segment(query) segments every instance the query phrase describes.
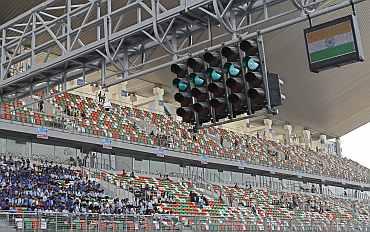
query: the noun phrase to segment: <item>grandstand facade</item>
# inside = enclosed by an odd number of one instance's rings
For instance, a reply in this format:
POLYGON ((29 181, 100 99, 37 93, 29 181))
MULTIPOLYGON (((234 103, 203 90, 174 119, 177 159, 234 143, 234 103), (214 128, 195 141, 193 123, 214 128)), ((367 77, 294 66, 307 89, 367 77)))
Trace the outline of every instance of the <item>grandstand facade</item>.
MULTIPOLYGON (((318 106, 310 90, 301 93, 312 116, 312 120, 297 104, 298 89, 290 84, 293 94, 280 116, 265 115, 221 126, 205 128, 195 132, 177 116, 168 66, 175 62, 181 62, 208 49, 216 50, 223 46, 254 35, 266 34, 266 44, 274 50, 273 42, 274 34, 290 25, 298 29, 306 19, 317 18, 321 20, 331 14, 340 14, 365 1, 328 1, 297 3, 299 1, 237 1, 181 0, 177 1, 50 0, 34 5, 23 5, 20 13, 11 6, 7 6, 14 16, 7 22, 1 22, 0 99, 0 231, 286 231, 368 231, 370 212, 370 169, 343 156, 340 147, 340 135, 362 124, 356 118, 335 126, 336 116, 318 120, 322 107, 318 106)), ((291 72, 280 68, 282 73, 292 80, 291 72)), ((279 69, 280 59, 271 64, 279 69)))
MULTIPOLYGON (((191 133, 189 127, 168 116, 126 106, 112 105, 112 109, 108 112, 95 99, 65 93, 49 102, 56 109, 61 109, 58 114, 49 115, 22 107, 22 110, 12 111, 12 105, 3 104, 0 128, 3 132, 0 141, 2 154, 9 158, 34 160, 38 162, 50 161, 62 165, 74 165, 94 180, 103 181, 108 187, 107 191, 114 196, 119 190, 132 197, 129 191, 139 191, 144 186, 176 195, 176 199, 162 203, 156 202, 159 213, 188 216, 197 218, 201 217, 232 218, 241 213, 244 224, 237 220, 234 221, 235 225, 229 228, 248 228, 253 225, 262 226, 269 217, 268 226, 284 224, 284 219, 274 219, 275 213, 269 214, 276 207, 271 199, 278 199, 283 194, 298 194, 297 201, 308 202, 302 196, 357 202, 359 208, 356 212, 364 221, 367 216, 365 212, 370 188, 368 176, 368 169, 350 160, 300 145, 278 142, 265 135, 251 135, 237 133, 231 130, 216 128, 205 129, 196 134, 191 133), (208 201, 218 202, 204 207, 191 202, 190 194, 193 184, 198 194, 206 196, 208 201), (47 134, 48 138, 39 138, 39 127, 48 128, 47 134), (75 116, 76 112, 85 112, 86 116, 82 117, 75 116), (258 202, 252 204, 255 194, 260 195, 258 202), (259 215, 251 221, 243 218, 253 215, 259 215), (172 182, 170 187, 162 188, 168 181, 172 182), (111 138, 111 144, 107 147, 106 138, 111 138), (235 196, 240 196, 236 203, 232 200, 235 196), (253 205, 258 212, 252 213, 253 205), (183 181, 187 183, 187 187, 183 186, 183 181)), ((340 209, 335 217, 343 225, 349 224, 345 221, 355 216, 344 209, 340 209)), ((312 209, 318 216, 332 220, 334 216, 320 212, 324 207, 319 199, 314 204, 317 209, 312 209)), ((304 215, 309 218, 308 209, 284 205, 279 210, 286 210, 287 217, 297 219, 290 214, 299 209, 308 211, 304 215)), ((283 195, 284 202, 295 199, 294 195, 283 195)), ((212 221, 204 223, 206 227, 212 225, 212 221)), ((275 217, 280 217, 283 212, 278 211, 275 217)), ((219 224, 215 222, 213 226, 220 228, 219 224)), ((18 107, 24 103, 18 102, 18 107)), ((363 220, 355 223, 362 224, 363 220)), ((92 213, 96 211, 85 211, 92 213)))

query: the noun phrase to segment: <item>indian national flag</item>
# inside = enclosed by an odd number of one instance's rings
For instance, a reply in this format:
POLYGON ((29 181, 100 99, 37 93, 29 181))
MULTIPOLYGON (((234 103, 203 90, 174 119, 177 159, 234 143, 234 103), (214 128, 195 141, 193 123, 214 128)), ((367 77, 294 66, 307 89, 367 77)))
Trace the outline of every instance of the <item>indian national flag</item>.
POLYGON ((350 21, 346 21, 341 23, 312 32, 311 32, 306 35, 307 39, 308 49, 311 63, 319 62, 356 52, 353 34, 352 31, 352 26, 350 21))

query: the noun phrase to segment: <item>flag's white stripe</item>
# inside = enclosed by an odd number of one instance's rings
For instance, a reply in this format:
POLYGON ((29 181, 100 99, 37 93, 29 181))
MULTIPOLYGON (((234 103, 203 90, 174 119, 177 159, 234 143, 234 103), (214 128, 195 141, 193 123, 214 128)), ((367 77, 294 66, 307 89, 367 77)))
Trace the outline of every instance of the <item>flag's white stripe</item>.
MULTIPOLYGON (((337 35, 334 37, 335 45, 334 47, 345 43, 352 42, 354 41, 352 32, 348 32, 350 33, 345 33, 337 35)), ((311 53, 323 50, 327 48, 328 48, 328 46, 326 40, 322 40, 309 44, 308 45, 309 52, 311 53)))

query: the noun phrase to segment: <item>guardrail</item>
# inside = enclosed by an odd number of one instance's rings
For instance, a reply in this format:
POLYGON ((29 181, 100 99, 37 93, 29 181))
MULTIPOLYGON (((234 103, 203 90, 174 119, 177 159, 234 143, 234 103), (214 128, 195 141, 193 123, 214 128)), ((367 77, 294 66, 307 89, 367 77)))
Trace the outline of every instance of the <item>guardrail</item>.
POLYGON ((370 231, 370 225, 366 224, 346 223, 342 223, 337 221, 315 220, 288 220, 290 219, 275 221, 267 218, 263 219, 232 217, 189 216, 187 215, 163 215, 143 216, 135 215, 83 214, 55 213, 22 213, 0 212, 0 223, 9 228, 9 231, 13 230, 25 232, 55 231, 72 232, 109 232, 154 231, 215 231, 213 232, 224 231, 292 231, 303 232, 308 231, 312 232, 331 231, 370 231))

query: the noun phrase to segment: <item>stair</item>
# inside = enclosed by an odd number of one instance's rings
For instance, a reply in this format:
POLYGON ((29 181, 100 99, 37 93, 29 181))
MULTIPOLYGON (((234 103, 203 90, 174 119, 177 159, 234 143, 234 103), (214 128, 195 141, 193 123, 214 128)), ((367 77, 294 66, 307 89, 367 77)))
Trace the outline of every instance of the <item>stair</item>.
POLYGON ((105 193, 110 196, 114 198, 118 198, 123 199, 128 198, 129 200, 133 200, 134 198, 134 194, 113 184, 103 180, 95 180, 100 183, 101 187, 103 188, 105 193))

